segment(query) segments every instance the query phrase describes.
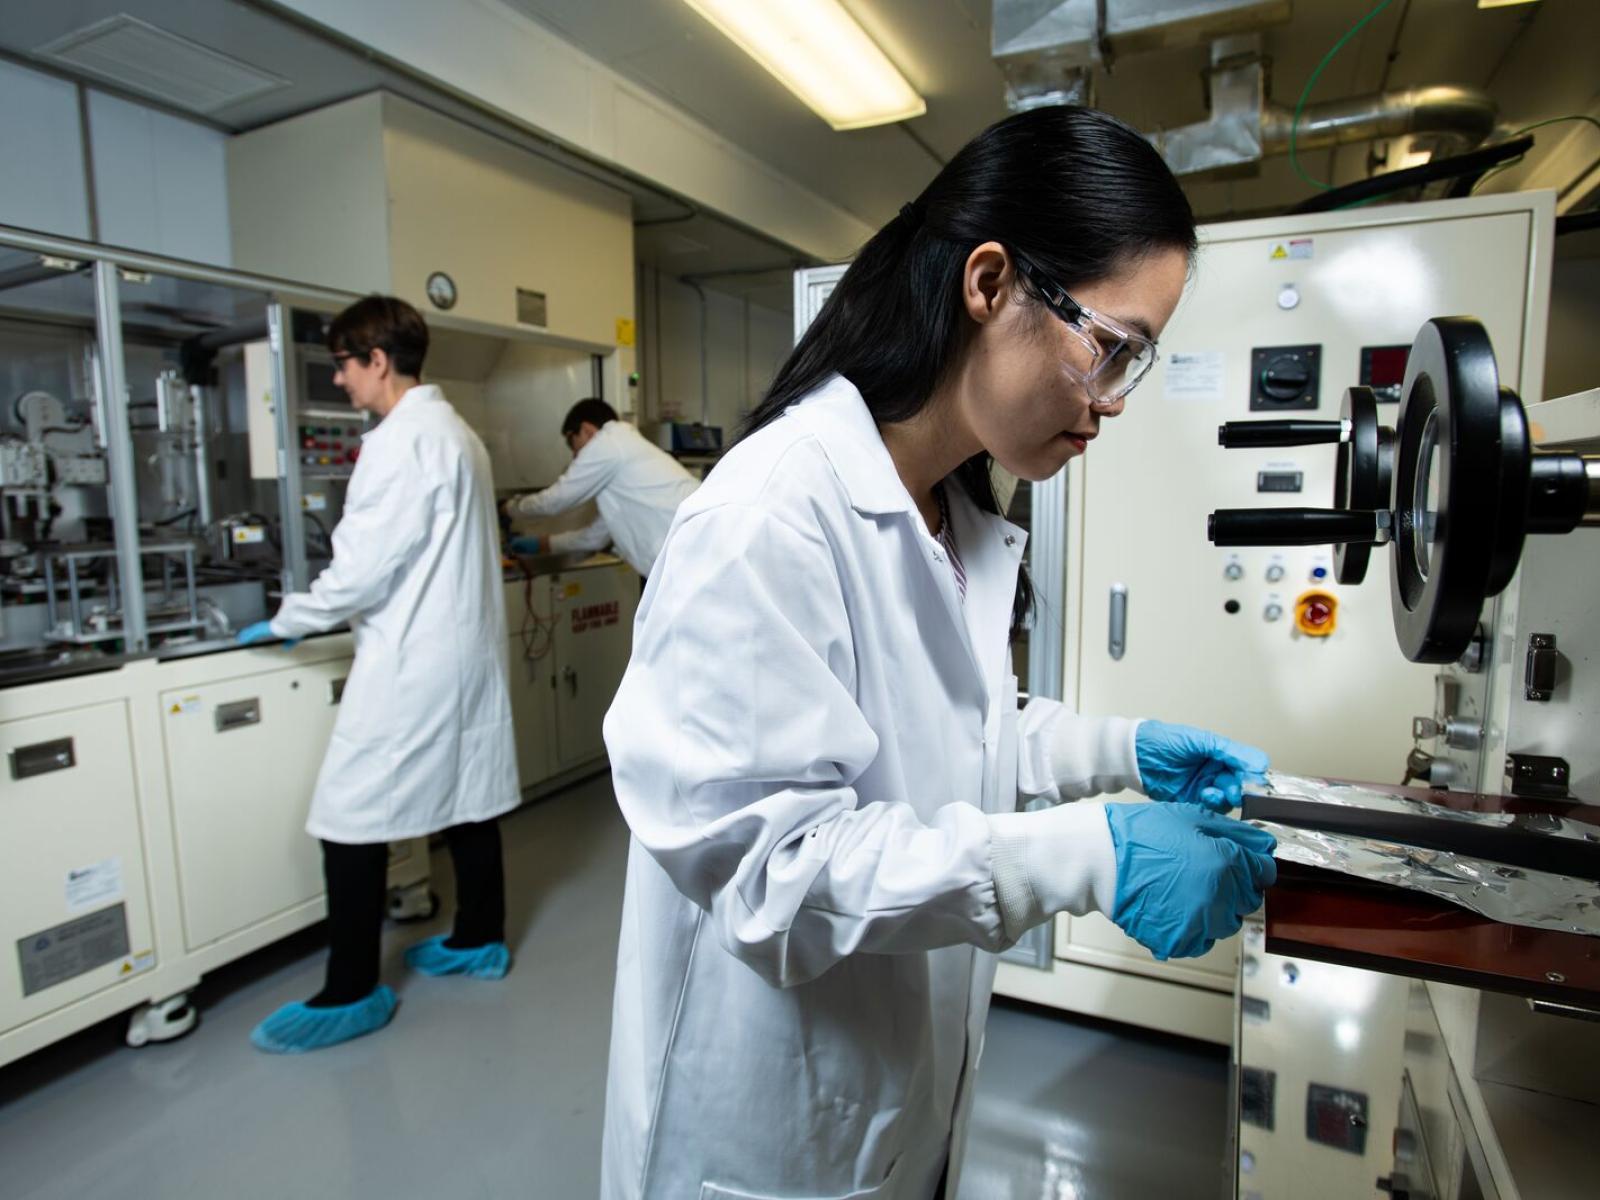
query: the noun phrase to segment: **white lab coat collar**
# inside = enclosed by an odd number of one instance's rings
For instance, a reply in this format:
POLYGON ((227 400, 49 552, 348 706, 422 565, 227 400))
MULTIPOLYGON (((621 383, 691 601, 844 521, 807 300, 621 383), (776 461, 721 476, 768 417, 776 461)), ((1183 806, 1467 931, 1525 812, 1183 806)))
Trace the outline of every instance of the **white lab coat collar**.
POLYGON ((432 384, 420 384, 407 390, 385 416, 370 428, 364 431, 361 436, 365 440, 385 427, 405 408, 408 417, 417 408, 430 402, 447 402, 439 386, 432 384))
POLYGON ((804 422, 822 444, 856 511, 871 515, 916 511, 915 503, 900 478, 869 409, 857 388, 842 376, 835 375, 814 392, 789 410, 789 417, 804 422))
POLYGON ((930 546, 925 561, 946 600, 947 613, 963 638, 989 701, 1000 695, 1017 577, 1026 542, 1026 532, 1002 517, 979 509, 958 485, 946 489, 957 546, 967 578, 966 602, 959 601, 950 567, 926 529, 920 513, 900 477, 879 430, 859 390, 844 377, 836 375, 789 411, 790 418, 803 421, 820 441, 854 508, 865 515, 904 514, 930 546))

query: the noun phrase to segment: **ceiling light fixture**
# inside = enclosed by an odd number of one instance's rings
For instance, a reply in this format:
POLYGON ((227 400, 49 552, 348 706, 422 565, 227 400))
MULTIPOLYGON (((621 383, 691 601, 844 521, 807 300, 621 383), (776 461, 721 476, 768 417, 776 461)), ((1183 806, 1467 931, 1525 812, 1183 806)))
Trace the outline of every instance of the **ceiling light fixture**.
POLYGON ((1537 0, 1478 0, 1478 7, 1481 9, 1488 9, 1504 7, 1528 3, 1537 2, 1537 0))
POLYGON ((835 130, 856 129, 904 120, 926 113, 926 103, 850 14, 835 0, 684 0, 691 7, 754 58, 835 130))

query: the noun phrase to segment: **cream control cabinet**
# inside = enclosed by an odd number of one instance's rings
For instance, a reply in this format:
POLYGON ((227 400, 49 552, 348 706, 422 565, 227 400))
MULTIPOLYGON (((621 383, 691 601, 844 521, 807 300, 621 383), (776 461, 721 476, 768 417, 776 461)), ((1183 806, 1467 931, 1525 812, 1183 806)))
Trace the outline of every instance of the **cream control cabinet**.
POLYGON ((319 844, 305 832, 306 811, 352 660, 341 658, 162 692, 160 699, 186 946, 193 950, 320 899, 323 881, 319 844))
MULTIPOLYGON (((1465 313, 1481 319, 1491 334, 1504 383, 1531 400, 1541 395, 1554 211, 1550 193, 1526 193, 1207 226, 1189 291, 1160 340, 1160 362, 1067 476, 1065 698, 1078 712, 1164 719, 1208 728, 1265 748, 1279 771, 1398 782, 1411 744, 1411 718, 1433 712, 1433 668, 1406 662, 1393 647, 1387 555, 1379 555, 1359 588, 1336 584, 1328 547, 1220 550, 1206 538, 1206 515, 1216 508, 1332 505, 1333 447, 1223 451, 1216 430, 1225 421, 1291 417, 1337 420, 1344 389, 1365 381, 1383 396, 1418 328, 1432 316, 1465 313), (1323 636, 1307 636, 1294 619, 1300 601, 1313 591, 1329 597, 1334 611, 1323 636)), ((1038 1002, 1224 1043, 1231 1039, 1229 997, 1238 951, 1231 942, 1192 962, 1159 964, 1102 918, 1060 919, 1050 970, 1002 963, 996 990, 1038 1002)), ((1391 424, 1399 404, 1384 402, 1379 415, 1391 424)))
POLYGON ((78 709, 0 722, 0 840, 6 901, 0 907, 0 1034, 96 996, 117 990, 157 966, 127 704, 113 699, 78 709))

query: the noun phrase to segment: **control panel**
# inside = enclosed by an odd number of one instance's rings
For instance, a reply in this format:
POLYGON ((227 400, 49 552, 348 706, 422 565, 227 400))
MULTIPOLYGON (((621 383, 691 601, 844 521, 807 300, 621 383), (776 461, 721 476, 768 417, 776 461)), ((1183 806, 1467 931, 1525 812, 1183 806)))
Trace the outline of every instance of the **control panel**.
POLYGON ((1250 407, 1251 411, 1280 411, 1315 410, 1319 403, 1321 345, 1315 344, 1252 348, 1251 354, 1251 385, 1250 407))
POLYGON ((354 421, 328 421, 321 424, 301 424, 298 429, 303 476, 348 476, 353 469, 360 455, 362 426, 354 421))
POLYGON ((1359 384, 1372 389, 1377 403, 1396 403, 1400 400, 1410 349, 1410 345, 1391 345, 1387 346, 1363 346, 1360 351, 1359 384))
POLYGON ((1325 547, 1265 551, 1254 548, 1228 555, 1223 561, 1221 570, 1224 587, 1223 613, 1280 628, 1282 637, 1326 639, 1337 631, 1340 599, 1331 589, 1334 565, 1325 547))

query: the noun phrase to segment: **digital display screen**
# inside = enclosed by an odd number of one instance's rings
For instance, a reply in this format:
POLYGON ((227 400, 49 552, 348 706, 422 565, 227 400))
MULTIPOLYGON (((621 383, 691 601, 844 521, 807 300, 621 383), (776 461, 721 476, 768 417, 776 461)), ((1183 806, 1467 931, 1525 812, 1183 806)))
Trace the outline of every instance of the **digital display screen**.
POLYGON ((1398 402, 1405 375, 1410 347, 1406 345, 1363 347, 1361 351, 1360 384, 1372 388, 1380 402, 1398 402))

